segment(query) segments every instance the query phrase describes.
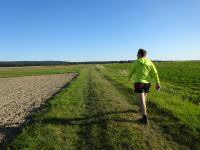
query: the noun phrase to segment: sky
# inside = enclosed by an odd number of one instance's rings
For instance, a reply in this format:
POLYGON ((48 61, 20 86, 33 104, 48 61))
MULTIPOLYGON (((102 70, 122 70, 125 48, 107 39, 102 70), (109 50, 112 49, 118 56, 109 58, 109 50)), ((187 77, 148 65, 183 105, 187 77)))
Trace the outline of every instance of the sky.
POLYGON ((142 48, 148 50, 148 57, 155 60, 200 60, 200 0, 0 0, 0 61, 41 60, 83 61, 97 61, 120 60, 131 60, 136 58, 137 49, 142 48))

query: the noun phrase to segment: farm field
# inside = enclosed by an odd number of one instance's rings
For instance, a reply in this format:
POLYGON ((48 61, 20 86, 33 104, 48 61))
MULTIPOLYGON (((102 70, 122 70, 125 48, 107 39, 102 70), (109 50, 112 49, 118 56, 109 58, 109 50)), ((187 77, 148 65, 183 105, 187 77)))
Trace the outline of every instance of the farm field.
POLYGON ((80 68, 84 67, 83 65, 79 65, 73 66, 74 65, 71 65, 67 66, 41 66, 23 67, 0 67, 0 78, 15 77, 32 76, 44 75, 57 74, 62 74, 67 73, 74 72, 78 73, 80 70, 80 68))
POLYGON ((49 99, 52 95, 58 91, 65 85, 75 77, 77 75, 74 73, 69 73, 67 74, 48 75, 38 76, 21 77, 7 78, 0 78, 0 113, 0 140, 4 140, 6 138, 13 135, 17 128, 27 120, 26 117, 30 116, 30 115, 33 110, 38 108, 45 103, 45 101, 49 99))
POLYGON ((200 149, 200 91, 200 66, 200 62, 159 62, 155 64, 160 75, 162 88, 160 92, 156 92, 153 84, 148 100, 148 110, 150 122, 150 126, 145 126, 140 124, 139 120, 141 116, 138 112, 138 107, 135 94, 133 93, 132 86, 127 80, 128 70, 131 64, 116 64, 94 65, 73 66, 65 67, 38 69, 27 69, 22 68, 23 71, 19 71, 17 67, 14 71, 5 69, 2 74, 0 69, 0 76, 4 77, 23 76, 75 72, 80 73, 75 80, 71 81, 69 86, 64 88, 47 102, 44 109, 32 115, 33 121, 25 126, 19 134, 11 141, 7 144, 2 144, 2 148, 15 149, 54 149, 85 150, 89 149, 100 150, 123 150, 146 149, 156 149, 160 150, 171 149, 200 149))

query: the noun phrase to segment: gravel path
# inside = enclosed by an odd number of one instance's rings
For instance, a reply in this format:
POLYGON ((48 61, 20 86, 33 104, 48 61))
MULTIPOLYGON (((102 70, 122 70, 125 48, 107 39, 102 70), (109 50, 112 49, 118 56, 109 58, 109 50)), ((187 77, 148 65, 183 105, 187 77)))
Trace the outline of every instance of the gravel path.
POLYGON ((18 128, 21 124, 25 122, 25 118, 30 115, 31 111, 36 108, 39 108, 48 99, 55 93, 61 89, 64 85, 73 79, 76 75, 77 74, 71 73, 67 74, 48 75, 36 76, 21 77, 7 78, 0 78, 0 141, 11 134, 12 134, 13 130, 13 129, 18 128))

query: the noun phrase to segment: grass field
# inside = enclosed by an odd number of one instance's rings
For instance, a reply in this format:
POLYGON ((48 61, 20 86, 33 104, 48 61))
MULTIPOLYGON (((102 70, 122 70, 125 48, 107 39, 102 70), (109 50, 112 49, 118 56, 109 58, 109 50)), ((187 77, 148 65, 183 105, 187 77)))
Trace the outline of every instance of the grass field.
POLYGON ((71 65, 69 66, 42 66, 24 67, 0 67, 0 78, 15 77, 32 76, 41 75, 58 74, 62 74, 72 72, 76 72, 78 73, 83 66, 84 68, 84 65, 79 65, 73 66, 75 65, 71 65))
POLYGON ((161 62, 156 64, 160 75, 162 88, 159 93, 152 88, 148 100, 148 110, 150 122, 150 126, 145 126, 139 123, 140 115, 138 112, 138 107, 135 94, 133 93, 132 86, 127 80, 128 70, 131 64, 84 65, 80 66, 58 67, 36 68, 18 68, 10 70, 6 69, 0 71, 0 77, 6 77, 36 75, 51 74, 73 72, 80 73, 76 80, 72 81, 68 87, 64 88, 61 92, 50 99, 43 110, 37 113, 33 114, 33 122, 27 125, 16 138, 11 141, 7 146, 8 149, 46 149, 89 150, 123 150, 146 149, 182 149, 200 149, 200 91, 200 62, 161 62))

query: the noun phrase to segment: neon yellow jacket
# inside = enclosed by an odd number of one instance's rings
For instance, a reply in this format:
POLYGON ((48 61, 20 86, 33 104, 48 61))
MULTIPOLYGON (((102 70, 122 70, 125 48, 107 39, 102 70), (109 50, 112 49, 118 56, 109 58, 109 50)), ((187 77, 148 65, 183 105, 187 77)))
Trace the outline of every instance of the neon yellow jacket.
POLYGON ((128 80, 131 80, 133 76, 134 83, 138 83, 136 82, 143 83, 149 83, 153 81, 154 80, 157 84, 160 83, 157 70, 156 70, 155 66, 151 60, 147 58, 140 58, 133 62, 133 64, 131 65, 128 78, 130 79, 128 80))

